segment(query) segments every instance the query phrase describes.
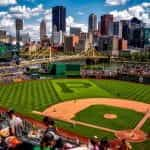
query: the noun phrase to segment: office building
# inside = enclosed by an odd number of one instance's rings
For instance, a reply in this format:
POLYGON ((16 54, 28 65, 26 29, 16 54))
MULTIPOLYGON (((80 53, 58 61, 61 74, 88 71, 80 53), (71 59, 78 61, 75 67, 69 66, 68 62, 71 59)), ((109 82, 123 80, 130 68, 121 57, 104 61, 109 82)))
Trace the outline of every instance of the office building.
POLYGON ((144 48, 150 51, 150 27, 146 27, 143 29, 144 39, 144 48))
POLYGON ((110 56, 118 56, 119 54, 119 38, 115 36, 101 36, 100 38, 99 36, 98 46, 98 50, 104 54, 110 56))
POLYGON ((104 35, 112 35, 113 33, 113 15, 107 14, 102 16, 101 17, 101 34, 104 35))
POLYGON ((52 30, 54 33, 55 29, 58 33, 60 31, 65 32, 66 30, 66 8, 63 6, 55 6, 57 7, 53 7, 52 10, 52 30))
POLYGON ((130 35, 128 41, 130 46, 138 48, 144 48, 144 36, 143 31, 144 25, 142 21, 134 17, 134 19, 133 17, 130 21, 129 27, 130 35))
POLYGON ((99 20, 98 25, 98 31, 101 35, 101 22, 99 20))
POLYGON ((40 40, 43 41, 46 37, 46 24, 45 20, 42 20, 40 24, 40 40))
POLYGON ((129 40, 130 34, 130 29, 129 28, 130 24, 128 20, 121 20, 122 26, 122 38, 126 40, 129 40))
POLYGON ((72 35, 73 39, 73 47, 75 47, 79 42, 79 36, 76 35, 72 35))
POLYGON ((65 36, 64 39, 64 52, 69 54, 69 53, 73 52, 74 48, 73 45, 73 36, 65 36))
POLYGON ((119 39, 119 50, 122 51, 127 51, 128 49, 128 41, 123 39, 119 39))
POLYGON ((88 32, 92 32, 97 31, 97 16, 96 15, 92 13, 93 14, 90 14, 88 22, 88 32))
POLYGON ((53 46, 61 46, 63 42, 63 32, 62 31, 58 31, 58 33, 56 30, 54 33, 53 31, 52 42, 53 46))
POLYGON ((16 28, 16 40, 18 51, 19 49, 19 44, 21 39, 20 34, 20 30, 23 30, 23 20, 19 18, 16 18, 15 22, 16 28))
POLYGON ((115 36, 119 36, 117 37, 122 38, 122 22, 113 22, 113 35, 115 36))
POLYGON ((81 28, 79 27, 70 27, 70 35, 75 35, 79 36, 81 32, 81 28))

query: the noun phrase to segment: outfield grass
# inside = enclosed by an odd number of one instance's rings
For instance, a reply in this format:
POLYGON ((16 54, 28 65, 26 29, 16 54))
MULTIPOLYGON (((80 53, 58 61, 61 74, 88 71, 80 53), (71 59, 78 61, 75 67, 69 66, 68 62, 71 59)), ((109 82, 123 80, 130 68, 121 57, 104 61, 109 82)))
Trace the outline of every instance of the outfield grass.
MULTIPOLYGON (((150 85, 145 85, 133 83, 119 81, 109 80, 92 80, 84 79, 86 80, 76 79, 66 79, 50 80, 40 80, 32 81, 21 83, 17 83, 4 86, 0 86, 0 106, 7 108, 14 108, 17 112, 39 119, 37 115, 32 114, 32 110, 42 111, 51 105, 67 100, 81 98, 102 97, 119 98, 130 99, 147 103, 150 103, 150 85)), ((58 121, 58 126, 63 127, 70 130, 81 134, 86 136, 99 135, 105 136, 112 137, 112 135, 108 133, 94 129, 90 129, 86 127, 78 126, 72 129, 70 124, 58 121)), ((147 125, 150 124, 150 120, 148 120, 144 126, 143 130, 148 132, 150 131, 150 127, 147 125)), ((130 114, 126 110, 125 117, 133 119, 131 120, 126 119, 127 123, 124 124, 130 123, 135 119, 130 118, 130 114)), ((145 142, 147 147, 149 142, 145 142)), ((114 128, 120 128, 117 126, 114 128)), ((116 113, 119 111, 118 108, 116 113)), ((138 117, 142 115, 139 114, 138 117)), ((90 117, 93 119, 95 117, 90 117)), ((134 146, 137 147, 137 144, 134 146)), ((123 111, 122 114, 123 116, 123 111)), ((150 143, 149 146, 150 148, 150 143)))
MULTIPOLYGON (((76 120, 84 122, 91 124, 97 125, 105 127, 112 129, 119 130, 133 129, 144 116, 143 114, 127 109, 124 109, 116 107, 101 105, 94 105, 89 107, 84 110, 83 110, 77 114, 76 115, 73 119, 76 120), (104 114, 113 114, 117 115, 117 118, 112 120, 104 118, 104 114)), ((149 125, 146 122, 144 129, 150 129, 149 125)))
POLYGON ((60 100, 69 100, 81 98, 85 98, 102 97, 113 97, 113 94, 110 93, 104 89, 100 88, 99 88, 92 82, 88 80, 83 80, 77 79, 73 80, 73 79, 70 80, 64 79, 60 80, 53 80, 52 82, 54 89, 54 91, 56 91, 60 100))
POLYGON ((99 88, 105 89, 106 91, 110 93, 115 97, 121 98, 134 100, 147 103, 150 103, 150 85, 146 85, 135 83, 121 81, 109 80, 103 80, 99 81, 95 80, 89 80, 96 84, 99 88))
POLYGON ((56 103, 66 100, 81 98, 100 97, 108 97, 113 98, 117 97, 122 98, 133 99, 131 100, 141 101, 146 103, 150 103, 150 87, 149 85, 145 85, 133 83, 124 82, 120 81, 106 80, 92 80, 84 79, 86 80, 74 79, 47 80, 49 79, 45 80, 38 80, 20 83, 16 83, 4 86, 0 86, 0 106, 7 108, 13 108, 18 112, 28 115, 33 116, 32 112, 33 110, 42 111, 49 106, 56 103))

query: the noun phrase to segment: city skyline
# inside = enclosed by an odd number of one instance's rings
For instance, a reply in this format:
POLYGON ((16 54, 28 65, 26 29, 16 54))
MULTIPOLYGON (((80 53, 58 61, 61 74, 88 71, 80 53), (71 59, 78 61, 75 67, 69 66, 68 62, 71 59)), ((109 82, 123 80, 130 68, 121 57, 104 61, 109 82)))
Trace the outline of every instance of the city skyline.
POLYGON ((104 0, 100 1, 98 0, 94 0, 91 2, 84 0, 81 2, 77 1, 77 2, 69 0, 64 1, 60 0, 53 0, 49 1, 43 0, 9 0, 1 0, 0 5, 0 27, 3 28, 9 32, 9 33, 14 34, 14 18, 16 17, 20 17, 24 19, 24 28, 23 33, 29 32, 30 35, 33 40, 38 40, 40 36, 39 35, 39 28, 41 20, 44 19, 46 20, 47 26, 48 35, 50 35, 52 27, 51 26, 51 13, 52 7, 56 6, 57 5, 62 5, 67 8, 66 9, 67 13, 66 18, 66 23, 67 29, 66 27, 67 32, 69 32, 69 28, 70 26, 77 27, 81 27, 83 32, 87 32, 88 30, 88 18, 91 13, 96 13, 97 17, 98 22, 100 20, 100 16, 104 14, 113 14, 116 21, 117 20, 126 19, 131 19, 132 17, 136 17, 140 19, 144 22, 148 24, 150 24, 150 4, 148 1, 142 0, 137 0, 133 2, 130 0, 104 0))

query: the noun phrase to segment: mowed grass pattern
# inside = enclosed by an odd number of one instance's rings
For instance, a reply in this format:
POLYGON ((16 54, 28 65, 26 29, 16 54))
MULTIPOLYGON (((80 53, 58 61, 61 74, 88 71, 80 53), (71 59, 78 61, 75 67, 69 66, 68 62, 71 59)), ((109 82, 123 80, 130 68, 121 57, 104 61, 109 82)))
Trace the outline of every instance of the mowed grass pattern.
POLYGON ((67 100, 78 99, 85 98, 102 97, 113 97, 113 94, 109 93, 109 92, 102 88, 100 88, 95 84, 92 82, 88 80, 74 79, 69 80, 65 79, 61 79, 63 80, 53 80, 52 82, 54 89, 55 90, 60 100, 67 100))
POLYGON ((50 80, 37 80, 39 81, 34 81, 28 82, 11 84, 6 86, 1 86, 0 89, 0 105, 3 107, 9 108, 13 108, 17 111, 23 113, 31 112, 33 110, 42 110, 49 106, 50 105, 58 102, 59 99, 53 90, 53 88, 50 80))
POLYGON ((110 93, 114 95, 114 97, 122 98, 127 99, 134 100, 147 103, 150 103, 150 85, 146 85, 134 83, 121 81, 109 80, 100 80, 102 81, 90 80, 94 83, 100 88, 104 89, 110 93))
POLYGON ((7 108, 13 108, 17 111, 24 114, 29 113, 30 113, 34 110, 36 110, 41 111, 45 109, 49 106, 66 100, 70 100, 79 98, 83 98, 100 97, 121 98, 130 99, 143 102, 148 103, 150 102, 150 87, 149 85, 145 85, 125 82, 120 81, 106 80, 92 80, 84 79, 86 80, 76 79, 64 79, 52 80, 46 79, 48 80, 39 80, 31 81, 20 83, 16 83, 4 86, 0 86, 0 106, 7 108), (71 92, 63 91, 63 87, 59 86, 63 83, 73 91, 71 92))

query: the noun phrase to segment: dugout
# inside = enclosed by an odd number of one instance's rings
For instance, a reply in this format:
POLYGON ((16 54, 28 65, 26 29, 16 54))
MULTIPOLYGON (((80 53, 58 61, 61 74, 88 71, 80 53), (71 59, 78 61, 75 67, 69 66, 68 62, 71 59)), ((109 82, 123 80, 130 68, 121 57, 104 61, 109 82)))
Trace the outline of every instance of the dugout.
POLYGON ((55 77, 63 77, 61 78, 70 77, 79 77, 80 75, 80 64, 76 64, 60 63, 51 63, 53 64, 49 64, 48 67, 48 72, 49 74, 54 76, 55 77))

